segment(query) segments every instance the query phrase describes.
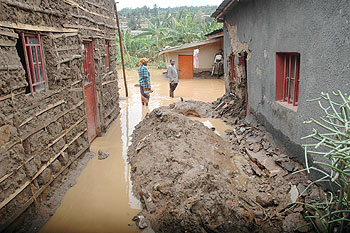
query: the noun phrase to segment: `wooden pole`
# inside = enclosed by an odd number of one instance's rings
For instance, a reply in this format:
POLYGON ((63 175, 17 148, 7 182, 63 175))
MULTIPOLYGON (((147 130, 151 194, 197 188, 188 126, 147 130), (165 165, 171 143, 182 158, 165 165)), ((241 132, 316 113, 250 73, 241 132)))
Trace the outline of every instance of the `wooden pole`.
POLYGON ((119 20, 118 16, 117 5, 118 1, 117 3, 116 1, 115 6, 116 20, 118 29, 118 33, 119 37, 120 48, 122 63, 123 73, 125 89, 126 97, 128 97, 128 91, 126 79, 125 66, 124 61, 123 50, 123 46, 121 33, 119 20))

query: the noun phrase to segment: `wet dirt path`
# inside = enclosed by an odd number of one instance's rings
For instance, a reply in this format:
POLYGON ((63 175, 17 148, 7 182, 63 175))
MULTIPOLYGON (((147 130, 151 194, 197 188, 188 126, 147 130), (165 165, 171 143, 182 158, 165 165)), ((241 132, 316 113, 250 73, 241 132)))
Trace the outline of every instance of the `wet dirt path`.
MULTIPOLYGON (((121 77, 119 85, 121 101, 120 100, 121 113, 119 117, 108 131, 107 135, 96 139, 91 146, 91 151, 96 152, 99 150, 110 152, 110 156, 104 160, 99 160, 95 157, 91 159, 86 167, 77 179, 77 184, 69 190, 65 195, 60 206, 55 213, 40 232, 47 233, 63 232, 67 233, 88 232, 117 232, 126 233, 141 232, 130 219, 140 211, 140 205, 137 199, 133 196, 130 178, 130 168, 127 162, 126 154, 130 141, 130 137, 134 128, 143 118, 147 113, 160 106, 167 105, 180 100, 180 96, 185 100, 198 100, 208 102, 213 101, 224 94, 224 81, 215 79, 181 80, 175 94, 175 99, 168 97, 169 85, 162 75, 162 70, 151 70, 151 81, 154 92, 151 96, 149 107, 144 107, 141 105, 139 87, 135 86, 138 82, 137 71, 127 71, 128 86, 129 88, 129 98, 125 98, 124 84, 121 77)), ((222 121, 215 119, 194 119, 199 120, 209 127, 215 127, 218 134, 223 135, 225 130, 230 127, 225 125, 222 121)), ((147 229, 142 232, 153 232, 147 229)))

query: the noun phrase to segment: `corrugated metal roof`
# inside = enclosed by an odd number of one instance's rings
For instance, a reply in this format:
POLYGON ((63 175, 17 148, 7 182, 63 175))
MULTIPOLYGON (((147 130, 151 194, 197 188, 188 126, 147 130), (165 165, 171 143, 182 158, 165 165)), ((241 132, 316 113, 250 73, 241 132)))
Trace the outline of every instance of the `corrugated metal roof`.
POLYGON ((211 17, 216 18, 220 13, 224 11, 224 10, 231 1, 235 1, 233 0, 224 0, 219 6, 216 10, 211 16, 211 17))
POLYGON ((161 55, 165 53, 177 51, 186 49, 198 47, 209 44, 215 43, 220 41, 221 39, 222 41, 223 36, 219 36, 221 37, 217 37, 203 41, 198 42, 194 43, 190 43, 179 46, 171 47, 167 47, 159 51, 159 55, 161 55))
POLYGON ((210 33, 209 33, 204 36, 210 36, 223 32, 223 28, 215 30, 210 33))
MULTIPOLYGON (((224 0, 219 6, 216 10, 211 16, 211 17, 215 18, 217 22, 223 22, 223 19, 227 11, 230 9, 240 1, 240 0, 224 0)), ((242 1, 244 0, 241 0, 242 1)))

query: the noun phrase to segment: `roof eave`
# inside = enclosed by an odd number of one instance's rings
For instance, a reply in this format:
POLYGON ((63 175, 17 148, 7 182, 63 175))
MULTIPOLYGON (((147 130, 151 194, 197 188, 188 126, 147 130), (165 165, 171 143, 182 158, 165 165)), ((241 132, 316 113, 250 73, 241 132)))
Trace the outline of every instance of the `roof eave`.
POLYGON ((217 42, 221 40, 222 40, 223 36, 218 36, 220 37, 216 37, 203 41, 202 41, 195 43, 190 43, 179 46, 166 49, 163 50, 158 52, 159 55, 162 55, 166 53, 179 51, 180 50, 184 50, 193 48, 198 47, 209 44, 212 44, 217 42))
POLYGON ((236 5, 234 4, 240 1, 238 0, 226 0, 224 1, 223 1, 213 14, 211 16, 213 19, 214 17, 217 22, 224 22, 224 17, 229 9, 232 7, 230 6, 236 5))

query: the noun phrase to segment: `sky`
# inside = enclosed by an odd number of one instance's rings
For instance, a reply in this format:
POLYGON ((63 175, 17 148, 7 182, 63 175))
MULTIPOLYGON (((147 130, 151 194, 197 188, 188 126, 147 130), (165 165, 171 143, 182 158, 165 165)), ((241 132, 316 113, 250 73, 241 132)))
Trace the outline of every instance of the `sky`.
POLYGON ((186 6, 197 6, 214 5, 218 6, 219 5, 224 1, 222 0, 115 0, 115 1, 120 3, 116 6, 118 6, 118 10, 125 8, 132 8, 141 7, 145 5, 151 8, 152 8, 155 3, 158 7, 165 8, 169 7, 186 6))

